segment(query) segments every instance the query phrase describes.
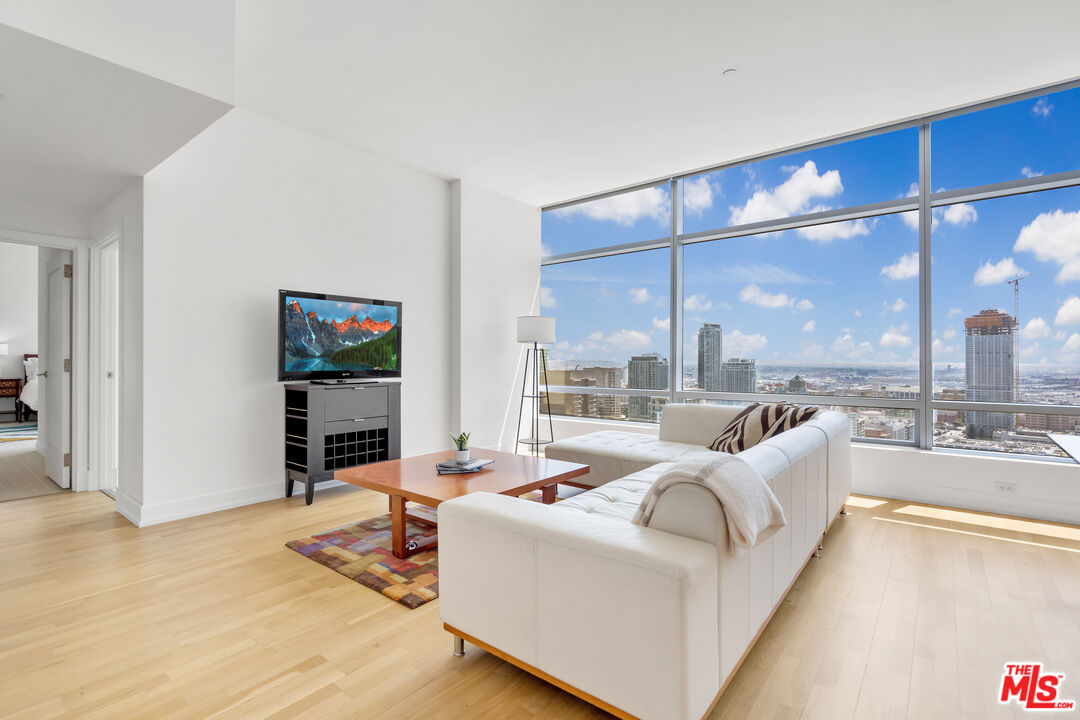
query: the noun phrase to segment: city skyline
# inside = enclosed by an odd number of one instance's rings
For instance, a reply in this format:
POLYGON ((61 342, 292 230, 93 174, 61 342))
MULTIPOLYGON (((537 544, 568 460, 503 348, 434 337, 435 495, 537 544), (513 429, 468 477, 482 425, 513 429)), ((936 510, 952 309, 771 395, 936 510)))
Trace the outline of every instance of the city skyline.
MULTIPOLYGON (((683 357, 686 365, 697 355, 696 330, 706 322, 725 327, 724 357, 755 357, 759 365, 914 366, 918 357, 918 215, 914 212, 686 246, 684 250, 683 357)), ((1021 282, 1020 348, 1022 368, 1080 365, 1080 189, 1072 188, 948 206, 933 211, 932 348, 934 367, 964 363, 963 318, 990 307, 1012 312, 1012 289, 1006 281, 1021 271, 1031 275, 1021 282)), ((915 154, 908 130, 759 162, 686 180, 686 231, 903 197, 914 192, 915 154)), ((556 363, 625 362, 630 355, 654 351, 670 356, 669 250, 661 249, 544 267, 541 296, 542 312, 558 317, 558 342, 551 350, 556 363)), ((1080 165, 1080 145, 1075 140, 1075 118, 1080 116, 1080 91, 1073 90, 933 123, 935 190, 1037 175, 1080 165), (988 153, 992 136, 1007 127, 1018 141, 988 153)), ((670 213, 664 211, 665 186, 543 214, 543 239, 552 253, 664 236, 670 213)))

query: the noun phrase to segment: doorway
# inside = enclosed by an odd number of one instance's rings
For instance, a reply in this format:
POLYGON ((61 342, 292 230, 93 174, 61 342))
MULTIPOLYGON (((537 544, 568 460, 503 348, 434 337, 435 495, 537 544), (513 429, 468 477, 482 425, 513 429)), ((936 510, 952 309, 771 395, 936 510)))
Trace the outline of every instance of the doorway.
POLYGON ((120 409, 119 376, 120 354, 120 233, 113 233, 91 250, 91 414, 91 448, 90 467, 96 486, 115 500, 119 476, 119 421, 120 409))
POLYGON ((71 343, 71 251, 40 248, 27 244, 0 242, 0 502, 63 492, 71 486, 70 457, 71 426, 70 422, 71 390, 69 366, 71 343))

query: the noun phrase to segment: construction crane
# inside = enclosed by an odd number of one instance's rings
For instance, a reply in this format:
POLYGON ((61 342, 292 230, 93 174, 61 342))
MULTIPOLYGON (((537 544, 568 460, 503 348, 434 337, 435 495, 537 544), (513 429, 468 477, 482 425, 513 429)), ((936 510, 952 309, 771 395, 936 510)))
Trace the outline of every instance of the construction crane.
POLYGON ((1019 316, 1020 286, 1020 281, 1028 277, 1030 273, 1022 271, 1006 282, 1012 285, 1014 290, 1014 313, 1013 317, 1015 326, 1014 336, 1014 400, 1019 402, 1020 373, 1019 316))

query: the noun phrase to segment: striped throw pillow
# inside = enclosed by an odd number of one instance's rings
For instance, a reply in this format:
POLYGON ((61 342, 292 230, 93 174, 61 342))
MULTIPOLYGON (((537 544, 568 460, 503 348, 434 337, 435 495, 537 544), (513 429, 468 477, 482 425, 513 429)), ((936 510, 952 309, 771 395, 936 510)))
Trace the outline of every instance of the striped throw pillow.
POLYGON ((753 446, 760 442, 797 426, 809 420, 818 412, 819 408, 815 406, 801 408, 791 403, 753 403, 742 410, 707 447, 712 450, 736 454, 753 446))

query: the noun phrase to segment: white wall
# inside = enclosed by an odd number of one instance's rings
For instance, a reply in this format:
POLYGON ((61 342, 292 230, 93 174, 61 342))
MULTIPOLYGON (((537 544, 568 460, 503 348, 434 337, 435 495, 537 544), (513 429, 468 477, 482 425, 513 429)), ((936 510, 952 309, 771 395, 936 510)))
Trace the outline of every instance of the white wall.
POLYGON ((452 374, 450 420, 451 432, 470 431, 472 446, 513 450, 524 363, 524 347, 516 342, 516 316, 534 314, 539 310, 540 210, 461 181, 451 184, 451 294, 451 307, 455 309, 451 329, 450 368, 452 374))
POLYGON ((96 244, 117 234, 120 238, 120 361, 118 369, 120 413, 117 510, 132 518, 143 499, 143 216, 143 180, 138 178, 97 214, 91 221, 91 245, 96 244))
MULTIPOLYGON (((0 357, 0 378, 23 378, 22 354, 27 353, 36 353, 38 348, 38 250, 31 246, 0 242, 0 343, 8 343, 10 355, 0 357)), ((4 414, 2 421, 6 422, 14 419, 4 414)), ((5 400, 3 410, 9 409, 10 401, 5 400)))
POLYGON ((143 434, 144 492, 136 518, 143 525, 283 496, 283 387, 276 381, 277 291, 280 287, 403 301, 402 452, 408 456, 446 447, 449 428, 449 183, 439 179, 236 108, 147 175, 144 182, 143 434))

